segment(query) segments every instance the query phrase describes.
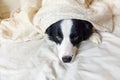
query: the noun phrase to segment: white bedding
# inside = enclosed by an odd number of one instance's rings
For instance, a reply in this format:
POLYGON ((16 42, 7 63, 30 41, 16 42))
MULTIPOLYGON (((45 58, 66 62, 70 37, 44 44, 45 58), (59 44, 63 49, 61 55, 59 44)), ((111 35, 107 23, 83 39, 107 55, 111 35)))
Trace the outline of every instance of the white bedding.
POLYGON ((46 40, 41 40, 25 42, 15 43, 7 43, 1 42, 0 45, 0 80, 120 80, 120 75, 119 77, 120 69, 120 38, 113 35, 114 34, 106 33, 102 33, 103 39, 103 41, 101 45, 97 45, 89 41, 87 41, 83 42, 74 62, 67 64, 61 64, 56 53, 55 47, 54 49, 53 47, 55 46, 54 43, 50 42, 46 40))
MULTIPOLYGON (((114 5, 115 9, 112 10, 114 15, 113 23, 114 29, 113 33, 105 32, 101 32, 102 38, 102 43, 99 45, 92 42, 88 40, 89 41, 83 41, 81 45, 78 53, 75 59, 72 63, 65 64, 61 63, 58 57, 55 45, 56 44, 52 42, 43 38, 43 36, 40 27, 32 25, 31 18, 32 20, 34 16, 32 16, 39 7, 40 9, 40 5, 35 3, 42 0, 20 0, 22 5, 21 4, 21 9, 20 13, 18 8, 14 13, 13 7, 16 8, 13 6, 9 7, 13 12, 11 16, 7 20, 3 20, 3 18, 7 18, 10 14, 6 14, 2 13, 4 12, 8 13, 6 9, 5 8, 6 11, 3 10, 4 6, 5 5, 0 5, 0 9, 2 9, 0 12, 0 17, 2 22, 0 25, 0 80, 120 80, 120 29, 120 25, 119 23, 120 17, 119 13, 120 11, 116 12, 119 8, 117 4, 117 7, 115 4, 120 2, 119 0, 114 0, 114 5), (30 6, 32 4, 36 4, 34 5, 30 6)), ((0 0, 0 4, 6 3, 9 1, 5 0, 0 0)), ((18 0, 14 0, 16 4, 18 4, 18 0)), ((93 1, 98 1, 99 4, 99 0, 95 0, 93 1)), ((19 4, 15 6, 19 7, 19 4)), ((110 0, 106 0, 107 3, 107 1, 112 1, 110 0)))

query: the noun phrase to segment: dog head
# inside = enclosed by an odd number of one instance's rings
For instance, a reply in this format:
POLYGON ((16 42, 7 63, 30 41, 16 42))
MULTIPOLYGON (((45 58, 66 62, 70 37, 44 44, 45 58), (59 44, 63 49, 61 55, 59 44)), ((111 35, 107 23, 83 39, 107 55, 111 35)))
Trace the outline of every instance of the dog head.
POLYGON ((61 61, 65 63, 67 63, 71 62, 74 58, 78 50, 80 43, 85 40, 89 38, 93 32, 93 25, 89 22, 84 20, 72 19, 68 19, 64 20, 61 20, 53 24, 49 27, 47 28, 46 33, 51 41, 54 41, 57 45, 58 55, 61 61))

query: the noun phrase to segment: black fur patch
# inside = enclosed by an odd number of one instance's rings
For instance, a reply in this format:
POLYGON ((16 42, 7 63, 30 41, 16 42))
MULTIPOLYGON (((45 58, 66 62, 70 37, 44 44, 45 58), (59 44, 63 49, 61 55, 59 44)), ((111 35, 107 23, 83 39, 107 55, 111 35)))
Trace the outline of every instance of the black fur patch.
POLYGON ((54 41, 55 42, 57 43, 55 44, 61 44, 61 43, 63 39, 63 35, 61 29, 60 24, 62 20, 60 21, 59 21, 51 25, 46 31, 46 32, 48 35, 50 40, 54 41))
POLYGON ((71 42, 73 45, 74 46, 78 46, 80 42, 87 39, 92 35, 93 31, 93 25, 89 22, 84 20, 72 19, 73 23, 73 25, 71 31, 70 38, 71 42))
MULTIPOLYGON (((81 41, 86 40, 92 35, 93 31, 93 25, 89 22, 84 20, 72 19, 73 24, 71 29, 71 33, 69 37, 70 37, 70 40, 73 45, 74 46, 78 47, 81 41)), ((55 44, 61 44, 62 41, 64 37, 64 35, 61 30, 61 26, 60 25, 63 20, 61 20, 51 25, 46 31, 46 32, 48 35, 50 40, 54 41, 55 42, 57 43, 55 44)))

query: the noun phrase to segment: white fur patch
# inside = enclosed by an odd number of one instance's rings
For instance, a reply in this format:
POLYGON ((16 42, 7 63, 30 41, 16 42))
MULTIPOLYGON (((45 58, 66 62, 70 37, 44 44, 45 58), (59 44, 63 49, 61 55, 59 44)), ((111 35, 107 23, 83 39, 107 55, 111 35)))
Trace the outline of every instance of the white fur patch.
POLYGON ((63 34, 63 39, 62 43, 57 46, 59 55, 59 57, 61 60, 62 62, 62 57, 67 56, 69 56, 74 57, 77 49, 75 49, 70 40, 71 29, 73 24, 72 20, 63 20, 61 23, 61 30, 63 34))
POLYGON ((70 33, 71 33, 71 29, 73 24, 72 20, 63 20, 61 24, 61 28, 64 38, 69 37, 70 33))

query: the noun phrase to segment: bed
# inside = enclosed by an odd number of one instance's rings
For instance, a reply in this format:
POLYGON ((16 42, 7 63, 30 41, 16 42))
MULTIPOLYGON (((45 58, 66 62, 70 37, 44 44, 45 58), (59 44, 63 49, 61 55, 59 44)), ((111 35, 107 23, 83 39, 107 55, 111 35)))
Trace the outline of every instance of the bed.
MULTIPOLYGON (((29 24, 32 22, 28 19, 29 16, 23 13, 21 14, 17 14, 15 9, 12 8, 17 8, 17 12, 19 12, 19 8, 18 0, 10 0, 14 2, 10 2, 6 1, 8 0, 0 0, 0 4, 7 3, 7 5, 10 9, 8 10, 12 11, 10 13, 7 9, 3 9, 6 5, 0 5, 0 16, 1 20, 0 31, 0 80, 120 80, 120 75, 119 77, 120 71, 120 38, 119 34, 120 26, 118 21, 119 19, 119 14, 115 20, 114 26, 115 26, 114 32, 101 31, 100 33, 102 37, 102 43, 100 44, 96 44, 88 40, 82 42, 77 55, 74 61, 70 63, 66 63, 66 64, 61 63, 58 57, 55 45, 55 43, 50 41, 43 38, 44 35, 41 35, 42 33, 39 27, 33 27, 33 24, 29 24), (12 23, 13 20, 16 20, 21 21, 19 25, 13 27, 13 25, 17 25, 12 23), (23 16, 24 15, 25 16, 24 20, 21 20, 21 15, 23 16), (18 5, 14 5, 15 7, 11 6, 11 3, 14 4, 12 3, 18 4, 18 5), (26 24, 26 22, 29 26, 25 25, 25 26, 21 24, 26 24), (4 14, 5 11, 8 14, 4 14), (12 30, 11 28, 12 25, 12 30)), ((35 12, 39 7, 40 9, 40 4, 39 6, 35 6, 34 8, 35 12)), ((119 0, 114 0, 119 2, 120 2, 119 0)), ((20 0, 21 2, 25 0, 20 0)))

